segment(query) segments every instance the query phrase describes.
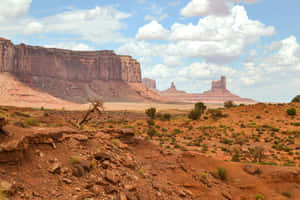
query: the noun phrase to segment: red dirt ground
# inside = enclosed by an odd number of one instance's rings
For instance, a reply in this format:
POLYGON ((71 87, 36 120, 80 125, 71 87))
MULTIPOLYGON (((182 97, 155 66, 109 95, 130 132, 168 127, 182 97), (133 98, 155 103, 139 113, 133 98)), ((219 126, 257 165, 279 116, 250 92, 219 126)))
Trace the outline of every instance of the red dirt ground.
POLYGON ((223 115, 213 116, 208 112, 198 121, 192 121, 187 118, 187 111, 169 112, 172 116, 170 121, 161 120, 159 116, 155 119, 156 134, 151 140, 147 134, 148 128, 147 122, 148 118, 144 113, 128 112, 105 112, 101 117, 94 114, 89 122, 77 129, 72 125, 82 118, 85 112, 77 111, 62 111, 7 107, 0 107, 1 116, 6 118, 9 124, 3 128, 4 132, 0 138, 0 199, 36 199, 54 200, 87 199, 150 200, 175 200, 179 199, 196 200, 256 200, 261 195, 266 200, 300 199, 300 143, 299 139, 300 133, 300 104, 269 105, 265 104, 259 104, 248 106, 242 106, 229 109, 219 109, 223 115), (297 115, 293 117, 286 114, 286 110, 292 107, 297 109, 297 115), (262 155, 261 160, 255 160, 256 149, 261 149, 262 155))

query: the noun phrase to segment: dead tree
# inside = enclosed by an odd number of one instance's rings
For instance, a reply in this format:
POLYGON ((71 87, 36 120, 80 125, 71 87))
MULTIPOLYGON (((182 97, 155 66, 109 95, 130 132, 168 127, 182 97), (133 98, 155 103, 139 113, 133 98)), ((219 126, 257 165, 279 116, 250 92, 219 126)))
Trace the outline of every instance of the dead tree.
POLYGON ((90 109, 87 111, 83 118, 79 123, 79 127, 83 124, 89 121, 91 119, 87 118, 94 112, 96 112, 100 115, 102 115, 102 114, 104 110, 103 101, 99 100, 89 100, 89 101, 91 105, 90 109))
POLYGON ((0 117, 0 134, 8 135, 7 134, 7 132, 2 128, 8 124, 8 123, 7 119, 3 117, 0 117))

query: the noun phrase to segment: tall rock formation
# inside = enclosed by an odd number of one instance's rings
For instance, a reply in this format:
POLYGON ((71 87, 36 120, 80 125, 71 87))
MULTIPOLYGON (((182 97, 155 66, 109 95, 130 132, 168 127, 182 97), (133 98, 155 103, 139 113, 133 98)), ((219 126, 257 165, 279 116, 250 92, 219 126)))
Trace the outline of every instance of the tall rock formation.
MULTIPOLYGON (((101 98, 107 101, 140 100, 151 99, 151 96, 141 96, 146 92, 137 91, 137 88, 144 90, 147 88, 137 87, 137 84, 141 84, 141 72, 140 63, 130 56, 123 56, 115 54, 113 51, 106 50, 102 51, 75 51, 51 48, 47 48, 24 45, 26 44, 15 45, 9 40, 0 37, 0 73, 10 73, 29 86, 63 99, 81 103, 86 102, 88 98, 101 98), (132 88, 131 84, 135 84, 132 88)), ((155 95, 154 99, 160 99, 159 95, 155 95)))
POLYGON ((136 83, 136 82, 140 83, 141 81, 141 72, 140 63, 136 60, 134 59, 130 56, 120 56, 121 60, 121 68, 122 80, 126 81, 127 82, 131 82, 136 83))
POLYGON ((164 91, 160 92, 161 95, 167 98, 177 102, 185 102, 192 103, 201 102, 218 104, 222 104, 226 101, 233 101, 236 103, 243 103, 250 104, 255 103, 255 101, 251 99, 246 98, 242 98, 238 96, 231 93, 226 87, 226 77, 221 75, 221 79, 216 81, 212 81, 211 88, 212 89, 201 94, 195 94, 187 93, 183 91, 177 90, 174 84, 175 83, 172 83, 170 88, 164 91))
POLYGON ((151 89, 156 89, 154 90, 158 89, 156 87, 156 80, 155 80, 148 78, 143 78, 142 83, 147 87, 151 89))

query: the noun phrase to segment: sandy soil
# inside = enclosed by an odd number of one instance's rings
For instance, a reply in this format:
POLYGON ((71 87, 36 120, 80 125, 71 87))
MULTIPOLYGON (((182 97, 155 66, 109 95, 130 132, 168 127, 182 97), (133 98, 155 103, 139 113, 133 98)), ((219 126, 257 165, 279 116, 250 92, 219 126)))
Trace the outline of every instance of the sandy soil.
POLYGON ((94 112, 89 122, 79 127, 73 126, 85 115, 82 111, 48 110, 8 107, 0 107, 0 114, 8 120, 8 125, 4 126, 0 139, 0 199, 6 197, 13 200, 26 199, 53 199, 64 200, 75 199, 82 200, 91 199, 146 200, 177 199, 192 200, 255 200, 260 199, 271 200, 300 199, 300 104, 259 104, 232 108, 206 111, 200 120, 193 121, 187 118, 188 110, 165 110, 161 109, 154 121, 155 134, 150 139, 148 122, 149 118, 141 111, 107 111, 100 116, 94 112), (286 110, 290 108, 295 108, 297 112, 296 116, 288 116, 286 110), (162 117, 166 113, 171 113, 171 119, 167 120, 162 117))

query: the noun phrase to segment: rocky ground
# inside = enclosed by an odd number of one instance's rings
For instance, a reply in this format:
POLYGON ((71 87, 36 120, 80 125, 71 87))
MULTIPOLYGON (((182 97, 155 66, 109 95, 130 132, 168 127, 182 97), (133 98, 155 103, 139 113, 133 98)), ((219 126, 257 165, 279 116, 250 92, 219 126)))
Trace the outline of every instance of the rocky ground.
POLYGON ((93 199, 142 200, 152 199, 165 200, 189 199, 202 200, 269 200, 300 199, 300 142, 299 138, 300 132, 300 104, 290 104, 274 105, 259 104, 248 106, 241 106, 229 109, 211 110, 205 113, 199 121, 188 120, 186 111, 172 111, 170 120, 159 115, 155 120, 155 134, 152 139, 147 134, 149 128, 147 122, 148 118, 143 112, 106 112, 100 116, 95 113, 90 121, 86 124, 77 128, 73 125, 83 117, 84 112, 76 111, 52 110, 6 107, 0 107, 0 114, 8 124, 3 127, 0 139, 0 199, 49 199, 68 200, 72 199, 89 200, 93 199), (286 110, 291 107, 296 108, 299 114, 293 117, 286 114, 286 110))

